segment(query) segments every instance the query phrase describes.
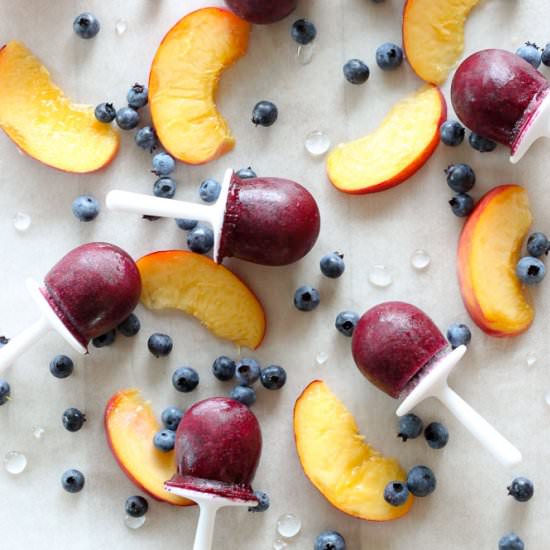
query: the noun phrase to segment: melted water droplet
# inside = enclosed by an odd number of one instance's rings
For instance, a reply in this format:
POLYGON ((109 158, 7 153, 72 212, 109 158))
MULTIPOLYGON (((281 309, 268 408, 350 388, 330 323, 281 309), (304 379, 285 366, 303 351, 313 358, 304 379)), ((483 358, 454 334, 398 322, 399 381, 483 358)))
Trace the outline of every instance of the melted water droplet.
POLYGON ((4 457, 4 462, 5 468, 7 472, 13 475, 17 475, 22 473, 26 469, 27 465, 27 460, 26 456, 22 453, 15 451, 8 451, 4 457))
POLYGON ((528 352, 526 355, 526 363, 528 367, 532 367, 537 361, 537 357, 535 353, 533 352, 528 352))
POLYGON ((45 429, 43 427, 39 426, 33 426, 32 431, 33 437, 38 440, 42 439, 45 433, 45 429))
POLYGON ((393 281, 392 275, 386 266, 382 265, 376 265, 371 268, 368 277, 369 282, 374 286, 378 287, 383 288, 387 287, 391 285, 393 281))
POLYGON ((314 54, 315 46, 315 40, 306 45, 299 45, 297 51, 296 58, 301 65, 306 65, 311 63, 314 54))
POLYGON ((283 540, 278 538, 273 543, 273 550, 285 550, 287 547, 288 549, 288 544, 284 541, 283 540))
POLYGON ((324 155, 329 150, 331 143, 330 139, 324 132, 320 131, 311 131, 306 137, 304 145, 306 149, 311 155, 316 157, 324 155))
POLYGON ((146 517, 145 515, 140 517, 132 517, 126 514, 125 519, 125 525, 129 528, 134 530, 140 528, 144 525, 146 521, 146 517))
POLYGON ((15 229, 20 232, 24 232, 28 230, 30 226, 32 221, 29 215, 22 212, 15 213, 13 220, 13 224, 15 229))
POLYGON ((326 352, 322 351, 317 353, 315 360, 318 365, 324 365, 328 360, 328 355, 326 352))
POLYGON ((126 20, 121 18, 116 21, 115 26, 115 30, 116 34, 120 36, 124 34, 126 31, 128 27, 127 21, 126 20))
POLYGON ((277 533, 283 537, 287 539, 293 538, 300 532, 302 525, 301 519, 293 514, 288 513, 279 517, 277 521, 277 533))
POLYGON ((429 266, 431 262, 431 258, 429 254, 425 250, 421 249, 416 249, 411 257, 411 264, 413 268, 419 271, 425 270, 429 266))

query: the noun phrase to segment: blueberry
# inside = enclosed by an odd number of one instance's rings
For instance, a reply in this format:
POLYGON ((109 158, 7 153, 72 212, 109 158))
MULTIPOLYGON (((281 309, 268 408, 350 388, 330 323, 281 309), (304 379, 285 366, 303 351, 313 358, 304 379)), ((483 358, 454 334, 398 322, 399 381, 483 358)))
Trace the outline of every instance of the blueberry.
POLYGON ((175 432, 171 430, 165 429, 166 430, 161 430, 156 433, 153 438, 153 444, 155 448, 163 452, 168 452, 174 449, 175 441, 175 432))
POLYGON ((174 171, 175 167, 175 159, 168 154, 164 152, 160 152, 155 155, 152 160, 153 173, 159 176, 165 176, 170 175, 174 171))
POLYGON ((249 407, 255 403, 256 399, 256 394, 255 390, 251 387, 242 385, 237 385, 231 390, 230 395, 231 398, 249 407))
POLYGON ((0 406, 5 404, 9 399, 11 394, 11 389, 9 384, 6 380, 0 379, 0 406))
POLYGON ((107 347, 111 345, 115 342, 116 338, 116 330, 112 328, 112 330, 99 336, 92 339, 92 343, 94 347, 99 348, 107 347))
POLYGON ((269 390, 279 390, 285 385, 287 377, 286 371, 282 367, 275 365, 271 365, 261 370, 261 382, 264 387, 269 390))
POLYGON ((542 63, 546 66, 550 66, 550 43, 547 43, 541 55, 541 59, 542 63))
POLYGON ((421 497, 429 496, 436 488, 436 479, 431 469, 425 466, 418 465, 420 466, 415 466, 408 472, 407 481, 407 488, 414 496, 421 497))
POLYGON ((258 504, 255 506, 247 508, 249 512, 257 512, 255 513, 265 512, 269 508, 270 504, 270 500, 268 494, 264 492, 259 491, 255 491, 254 494, 258 501, 258 504))
POLYGON ((249 167, 240 169, 234 174, 238 177, 242 179, 249 179, 256 178, 257 176, 256 172, 249 166, 249 167))
POLYGON ((105 102, 97 105, 94 111, 95 116, 98 121, 105 123, 111 123, 116 117, 116 111, 112 103, 105 103, 105 102))
POLYGON ((459 193, 449 201, 453 214, 459 217, 466 217, 470 215, 473 210, 475 205, 473 198, 469 194, 465 193, 459 193))
POLYGON ((448 442, 449 437, 449 433, 446 427, 442 424, 438 422, 432 422, 425 428, 424 435, 426 440, 430 448, 438 450, 446 446, 448 442))
POLYGON ((345 540, 341 534, 335 531, 325 531, 318 535, 314 543, 314 550, 346 550, 346 545, 345 540))
POLYGON ((117 111, 116 116, 116 122, 119 127, 123 130, 129 130, 133 129, 137 127, 140 121, 140 116, 138 112, 134 109, 130 107, 123 107, 117 111))
POLYGON ((532 481, 527 478, 523 477, 516 477, 508 488, 508 495, 512 496, 516 501, 522 502, 526 502, 531 499, 534 493, 534 487, 532 481))
POLYGON ((299 44, 304 45, 308 44, 316 38, 317 32, 315 25, 310 21, 306 19, 297 19, 293 24, 291 28, 291 36, 293 40, 299 44))
POLYGON ((132 312, 124 321, 117 326, 117 330, 125 337, 133 337, 140 331, 141 325, 139 318, 132 312))
POLYGON ((206 254, 212 249, 214 242, 214 236, 212 228, 199 224, 187 234, 187 247, 193 252, 201 254, 206 254))
POLYGON ((535 232, 529 236, 527 243, 527 251, 530 256, 536 257, 540 257, 546 254, 547 255, 550 249, 550 243, 547 238, 544 234, 539 232, 535 232))
POLYGON ((482 153, 489 152, 493 151, 496 148, 497 144, 496 142, 490 139, 481 136, 473 132, 471 132, 469 136, 469 143, 472 148, 482 153))
POLYGON ((454 323, 448 327, 447 332, 447 339, 451 345, 453 349, 457 348, 461 345, 467 346, 471 340, 471 332, 468 326, 464 324, 458 323, 454 323))
POLYGON ((98 201, 94 197, 87 195, 77 196, 72 203, 72 213, 79 221, 86 222, 94 220, 98 215, 100 211, 100 206, 98 201))
POLYGON ((135 135, 135 143, 141 148, 145 150, 149 150, 151 152, 156 148, 157 144, 157 138, 156 134, 154 130, 151 126, 144 126, 137 131, 135 135))
POLYGON ((452 120, 448 120, 442 124, 440 128, 440 134, 441 140, 445 145, 450 146, 456 146, 460 145, 463 141, 465 136, 465 129, 458 121, 452 120))
POLYGON ((335 326, 338 331, 345 336, 351 337, 359 320, 359 316, 357 313, 350 311, 341 311, 337 316, 335 322, 335 326))
POLYGON ((76 432, 80 430, 86 420, 86 415, 76 408, 68 408, 63 412, 62 419, 63 425, 65 429, 71 432, 76 432))
POLYGON ((86 39, 90 39, 94 37, 99 33, 100 29, 100 24, 97 18, 92 14, 85 11, 76 17, 73 23, 73 29, 76 34, 81 38, 86 39))
POLYGON ((276 121, 278 117, 278 109, 274 103, 266 100, 262 100, 255 105, 252 112, 252 123, 256 125, 256 126, 260 125, 266 127, 273 125, 276 121))
POLYGON ((63 473, 61 478, 61 482, 63 489, 70 493, 76 493, 80 492, 83 488, 85 483, 85 478, 83 474, 79 470, 73 469, 69 469, 63 473))
POLYGON ((158 197, 172 199, 176 192, 176 182, 170 177, 164 176, 157 179, 154 184, 153 189, 153 194, 158 197))
POLYGON ((540 66, 541 62, 541 58, 542 54, 541 51, 536 44, 530 42, 526 42, 525 44, 517 49, 515 53, 523 59, 529 63, 536 69, 540 66))
POLYGON ((199 376, 197 372, 193 369, 189 367, 182 367, 175 370, 172 376, 172 383, 175 389, 180 392, 187 393, 191 392, 198 386, 199 382, 199 376))
POLYGON ((414 439, 420 436, 422 432, 423 428, 423 424, 421 419, 416 415, 411 413, 403 416, 399 418, 398 423, 398 436, 405 442, 409 439, 414 439))
POLYGON ((156 358, 163 357, 169 355, 173 348, 173 343, 172 338, 168 335, 160 333, 153 333, 149 338, 147 344, 149 350, 156 358))
POLYGON ((175 407, 167 407, 161 414, 161 419, 166 429, 176 431, 181 420, 183 418, 184 412, 182 409, 175 407))
POLYGON ((9 343, 9 338, 8 338, 4 336, 0 336, 0 348, 4 347, 5 345, 9 343))
POLYGON ((516 266, 516 274, 522 283, 529 285, 534 285, 539 283, 545 278, 545 265, 540 259, 529 256, 527 256, 520 259, 516 266))
POLYGON ((230 380, 234 377, 235 373, 236 365, 233 360, 226 356, 220 356, 213 361, 212 370, 214 375, 218 380, 222 381, 226 381, 230 380))
POLYGON ((511 532, 503 536, 499 541, 499 550, 524 550, 525 546, 521 538, 515 533, 511 532))
POLYGON ((66 378, 72 374, 74 369, 74 364, 71 358, 65 355, 56 355, 51 361, 49 365, 49 369, 52 375, 57 378, 61 379, 66 378))
POLYGON ((320 268, 323 275, 330 278, 339 278, 343 274, 345 270, 344 255, 339 252, 333 252, 323 256, 320 261, 320 268))
POLYGON ((221 185, 216 180, 212 179, 206 179, 200 184, 199 191, 199 195, 202 200, 207 203, 211 203, 215 202, 218 198, 220 194, 221 190, 221 185))
POLYGON ((368 66, 362 61, 358 59, 351 59, 345 63, 343 67, 343 72, 344 76, 349 83, 356 85, 364 84, 368 79, 370 75, 370 71, 368 66))
POLYGON ((144 497, 140 496, 131 496, 127 498, 125 505, 125 511, 128 516, 136 518, 143 517, 147 513, 148 509, 148 501, 144 497))
POLYGON ((397 44, 387 42, 377 48, 376 53, 376 61, 378 66, 383 70, 393 70, 400 66, 403 60, 403 51, 397 44))
POLYGON ((445 171, 447 183, 452 190, 458 193, 466 193, 474 187, 476 180, 475 174, 472 168, 468 165, 463 163, 452 165, 450 165, 445 171))
POLYGON ((176 224, 180 229, 188 231, 193 229, 197 226, 198 222, 197 220, 182 219, 180 218, 175 220, 176 224))
POLYGON ((148 90, 146 86, 136 83, 132 87, 127 94, 127 100, 129 107, 134 109, 138 109, 145 106, 148 102, 148 90))
POLYGON ((392 481, 385 486, 384 493, 384 500, 389 504, 396 507, 405 504, 409 496, 409 491, 405 483, 398 481, 392 481))
POLYGON ((320 301, 320 295, 318 290, 310 286, 301 286, 295 291, 294 298, 294 304, 297 309, 301 311, 312 311, 319 305, 320 301))
POLYGON ((249 358, 243 358, 236 364, 235 375, 237 380, 239 384, 244 385, 252 386, 260 377, 261 372, 260 365, 255 359, 249 358))

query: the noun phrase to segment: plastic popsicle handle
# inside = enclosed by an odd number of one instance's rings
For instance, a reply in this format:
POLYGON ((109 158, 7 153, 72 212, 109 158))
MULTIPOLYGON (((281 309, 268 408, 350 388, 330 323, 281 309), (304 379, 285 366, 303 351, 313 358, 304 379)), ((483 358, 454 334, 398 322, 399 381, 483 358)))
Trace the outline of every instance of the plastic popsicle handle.
POLYGON ((518 140, 510 157, 510 161, 515 165, 521 159, 533 143, 541 137, 550 137, 550 94, 547 94, 545 98, 538 107, 537 111, 529 122, 527 127, 522 132, 518 140))

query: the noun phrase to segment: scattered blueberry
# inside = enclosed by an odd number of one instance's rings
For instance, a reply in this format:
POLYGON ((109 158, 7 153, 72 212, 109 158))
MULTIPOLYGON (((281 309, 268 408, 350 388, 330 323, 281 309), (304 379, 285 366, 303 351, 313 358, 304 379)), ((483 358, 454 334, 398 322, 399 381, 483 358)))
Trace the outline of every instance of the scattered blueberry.
POLYGON ((236 365, 233 360, 226 356, 220 356, 213 361, 212 370, 214 375, 218 380, 223 381, 229 381, 234 377, 235 373, 236 365))
POLYGON ((447 339, 451 345, 452 348, 454 349, 462 345, 466 346, 470 343, 471 339, 471 332, 468 326, 464 324, 460 323, 454 323, 448 327, 447 332, 447 339))
POLYGON ((536 69, 540 66, 542 53, 536 44, 530 42, 526 42, 525 44, 517 49, 515 53, 523 59, 529 63, 536 69))
POLYGON ((345 540, 341 534, 335 531, 325 531, 318 535, 314 543, 314 550, 346 550, 346 545, 345 540))
POLYGON ((138 109, 145 106, 148 102, 148 90, 146 86, 136 83, 132 87, 127 94, 127 100, 129 107, 134 109, 138 109))
POLYGON ((278 390, 282 388, 286 382, 287 376, 286 371, 282 367, 275 365, 271 365, 261 370, 261 382, 264 387, 269 390, 278 390))
POLYGON ((547 255, 550 249, 550 243, 546 235, 540 232, 535 232, 529 236, 527 243, 527 250, 528 254, 534 257, 540 257, 546 254, 547 255))
POLYGON ((424 435, 426 440, 430 448, 438 450, 446 446, 448 442, 449 437, 449 433, 446 427, 442 424, 438 422, 432 422, 425 428, 424 435))
POLYGON ((317 289, 310 286, 301 286, 295 291, 294 298, 294 304, 297 309, 301 311, 312 311, 319 305, 320 301, 320 295, 317 289))
POLYGON ((405 504, 409 496, 409 491, 405 483, 398 481, 393 481, 388 483, 384 491, 384 500, 389 504, 396 507, 405 504))
POLYGON ((343 73, 346 79, 349 83, 357 85, 364 84, 368 79, 370 75, 370 71, 368 66, 362 61, 358 59, 350 59, 344 64, 343 69, 343 73))
POLYGON ((415 466, 408 472, 407 481, 407 488, 414 496, 421 497, 429 496, 436 488, 436 479, 431 469, 425 466, 419 466, 415 466))
POLYGON ((206 179, 200 184, 199 191, 199 195, 202 200, 207 203, 211 203, 215 202, 218 198, 220 194, 221 190, 221 185, 216 180, 212 179, 206 179))
POLYGON ((161 430, 156 433, 153 438, 153 443, 155 448, 163 452, 168 452, 174 449, 175 441, 175 432, 166 428, 165 430, 161 430))
POLYGON ((473 132, 471 132, 469 136, 469 143, 472 148, 482 153, 489 152, 493 151, 496 148, 497 144, 496 142, 490 139, 481 136, 473 132))
POLYGON ((0 379, 0 406, 5 404, 9 399, 10 398, 11 390, 9 383, 6 380, 0 379))
POLYGON ((148 501, 144 497, 140 496, 131 496, 127 498, 125 505, 125 511, 127 515, 131 517, 138 518, 143 516, 147 513, 148 509, 148 501))
POLYGON ((460 145, 463 141, 465 136, 465 129, 458 121, 452 120, 448 120, 442 124, 440 128, 440 134, 441 140, 445 145, 450 146, 456 146, 460 145))
POLYGON ((172 378, 172 384, 176 390, 184 393, 188 393, 194 390, 198 386, 199 382, 199 376, 197 372, 193 369, 189 367, 181 367, 174 371, 172 378))
POLYGON ((125 337, 132 337, 136 335, 139 331, 141 327, 141 324, 138 317, 132 312, 124 321, 117 326, 117 330, 125 337))
POLYGON ((172 338, 168 335, 160 333, 153 333, 149 338, 147 344, 149 350, 156 358, 163 357, 169 355, 173 348, 173 343, 172 338))
POLYGON ((359 316, 357 313, 350 311, 341 311, 337 316, 335 322, 335 326, 338 331, 345 336, 351 337, 359 320, 359 316))
POLYGON ((111 123, 116 117, 116 111, 112 103, 108 103, 104 102, 97 105, 94 111, 95 116, 98 121, 105 123, 111 123))
POLYGON ((51 361, 49 365, 49 369, 52 375, 57 378, 61 379, 66 378, 71 375, 74 369, 74 364, 71 358, 65 355, 56 355, 51 361))
POLYGON ((269 508, 270 504, 270 500, 268 494, 264 492, 259 491, 255 491, 254 494, 258 501, 258 504, 255 506, 247 508, 249 512, 257 512, 255 513, 265 512, 269 508))
POLYGON ((183 418, 184 412, 182 409, 175 407, 167 407, 161 414, 161 420, 164 425, 166 429, 176 431, 181 420, 183 418))
POLYGON ((244 385, 252 386, 260 377, 261 372, 260 365, 255 359, 249 358, 243 358, 236 364, 235 375, 237 380, 239 384, 244 385))
POLYGON ((172 178, 167 176, 164 176, 157 179, 154 184, 153 189, 153 194, 158 197, 172 199, 176 192, 176 182, 172 178))
POLYGON ((511 532, 503 536, 499 541, 499 550, 524 550, 525 546, 521 538, 515 533, 511 532))
POLYGON ((175 220, 176 224, 180 229, 188 231, 193 229, 197 226, 198 222, 197 220, 182 219, 180 218, 175 220))
POLYGON ((134 109, 130 107, 123 107, 116 112, 116 122, 119 127, 123 130, 129 130, 133 129, 137 127, 140 121, 140 116, 138 112, 134 109))
POLYGON ((72 203, 72 213, 79 221, 86 222, 94 220, 98 215, 100 211, 100 206, 98 201, 94 197, 87 195, 77 196, 72 203))
POLYGON ((240 169, 234 174, 238 177, 242 179, 249 179, 256 178, 257 176, 256 172, 249 166, 249 167, 240 169))
POLYGON ((546 66, 550 66, 550 43, 547 43, 541 55, 541 62, 546 66))
POLYGON ((399 418, 398 423, 398 436, 405 442, 409 439, 414 439, 420 436, 423 430, 423 424, 421 419, 416 415, 411 413, 403 416, 399 418))
POLYGON ((174 171, 175 167, 175 161, 173 157, 168 154, 164 152, 160 152, 155 155, 152 160, 153 173, 159 176, 168 176, 174 171))
POLYGON ((474 187, 476 180, 475 174, 472 168, 468 165, 463 163, 452 165, 450 165, 445 171, 447 183, 452 190, 458 193, 466 193, 474 187))
POLYGON ((341 252, 334 252, 333 253, 327 254, 322 257, 320 261, 320 267, 321 271, 326 277, 333 278, 338 278, 344 273, 345 269, 345 264, 343 260, 344 256, 341 252))
POLYGON ((100 29, 100 24, 97 18, 92 14, 85 11, 76 17, 73 23, 73 29, 76 34, 81 38, 86 39, 90 39, 94 37, 99 33, 100 29))
POLYGON ((403 60, 403 51, 397 44, 387 42, 377 48, 376 53, 376 61, 378 66, 383 70, 393 70, 400 66, 403 60))
POLYGON ((523 283, 527 285, 534 285, 539 283, 544 279, 546 270, 544 264, 540 259, 529 256, 527 256, 520 259, 516 266, 516 274, 521 281, 523 283))
POLYGON ((255 390, 251 387, 242 385, 237 385, 231 390, 230 395, 231 398, 249 407, 255 403, 256 399, 256 394, 255 390))
POLYGON ((0 348, 1 348, 7 344, 9 343, 9 338, 8 338, 4 336, 0 336, 0 348))
POLYGON ((475 205, 473 199, 470 194, 464 193, 459 193, 449 201, 453 214, 459 217, 466 217, 470 215, 473 210, 475 205))
POLYGON ((193 252, 201 254, 206 254, 212 249, 214 242, 214 236, 212 228, 199 224, 187 234, 187 247, 193 252))
POLYGON ((71 432, 76 432, 80 430, 86 420, 86 415, 76 408, 69 408, 64 411, 62 418, 63 425, 65 429, 71 432))
POLYGON ((149 150, 151 152, 156 148, 157 144, 157 138, 156 134, 154 130, 151 126, 144 126, 137 131, 135 135, 135 143, 141 148, 145 150, 149 150))
POLYGON ((115 342, 116 338, 116 331, 115 329, 92 339, 92 343, 94 347, 99 348, 107 347, 111 345, 115 342))
POLYGON ((299 44, 304 45, 308 44, 316 38, 317 32, 315 25, 310 21, 306 19, 297 19, 293 24, 291 28, 291 36, 293 40, 299 44))
POLYGON ((534 493, 534 487, 532 481, 527 478, 523 477, 518 477, 514 479, 509 487, 507 487, 508 495, 512 496, 516 501, 522 502, 526 502, 531 499, 534 493))
POLYGON ((83 474, 79 470, 71 469, 64 472, 61 478, 61 482, 63 489, 70 493, 76 493, 80 492, 83 488, 85 483, 85 478, 83 474))
POLYGON ((264 100, 259 102, 254 106, 252 114, 252 123, 256 125, 256 126, 260 125, 266 127, 273 125, 276 121, 278 117, 278 109, 276 105, 270 101, 264 100))

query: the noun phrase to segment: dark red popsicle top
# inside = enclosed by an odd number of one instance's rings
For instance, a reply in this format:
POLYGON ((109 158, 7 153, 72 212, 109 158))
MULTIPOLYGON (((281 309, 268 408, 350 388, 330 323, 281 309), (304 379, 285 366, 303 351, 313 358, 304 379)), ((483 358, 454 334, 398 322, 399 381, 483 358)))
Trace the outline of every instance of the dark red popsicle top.
POLYGON ((478 134, 509 146, 514 150, 516 141, 549 91, 549 83, 540 72, 516 54, 504 50, 489 49, 475 53, 462 62, 452 79, 451 98, 455 112, 463 124, 478 134))
POLYGON ((45 287, 42 292, 58 316, 79 342, 86 347, 91 339, 105 333, 114 328, 134 310, 139 300, 141 292, 141 278, 136 265, 130 256, 119 247, 106 243, 90 243, 75 248, 61 259, 49 272, 44 279, 45 287))

